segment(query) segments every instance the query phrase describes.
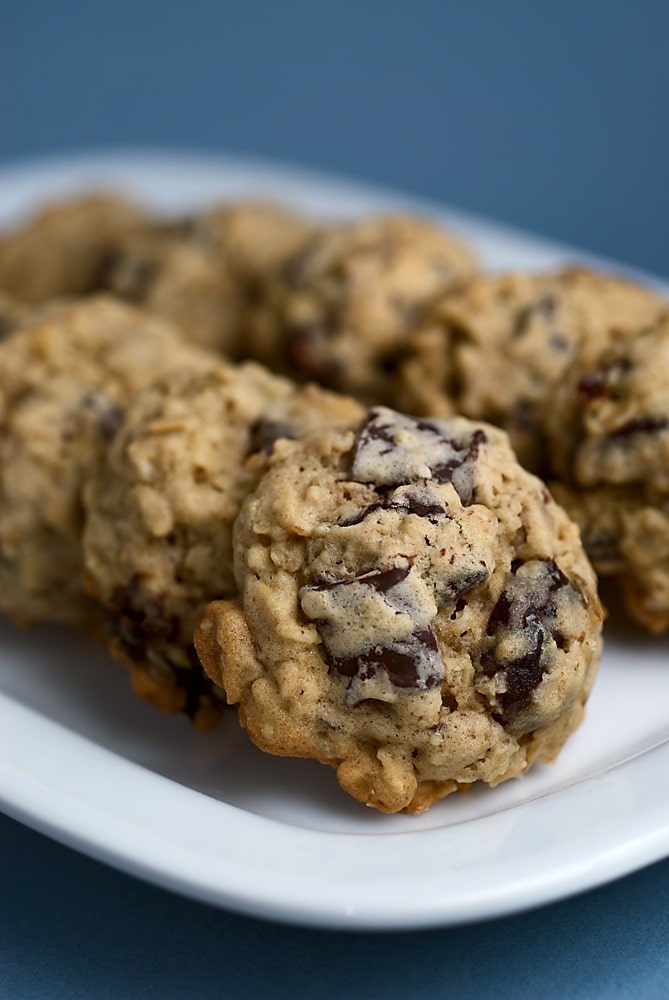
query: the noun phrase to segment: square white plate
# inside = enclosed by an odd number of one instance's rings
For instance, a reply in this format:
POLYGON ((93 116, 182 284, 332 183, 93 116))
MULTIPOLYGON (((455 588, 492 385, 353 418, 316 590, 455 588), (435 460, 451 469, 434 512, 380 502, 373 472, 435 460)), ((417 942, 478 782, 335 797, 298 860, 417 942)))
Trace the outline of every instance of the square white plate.
MULTIPOLYGON (((420 817, 382 816, 351 801, 339 789, 333 772, 312 762, 271 758, 251 747, 231 712, 219 732, 201 736, 182 718, 166 717, 134 699, 124 672, 99 649, 78 635, 48 627, 22 633, 0 621, 0 798, 7 813, 85 853, 158 884, 208 902, 251 914, 322 927, 396 929, 451 924, 506 914, 582 891, 669 854, 669 638, 652 639, 630 626, 614 611, 607 624, 605 653, 584 726, 572 737, 554 767, 536 767, 522 780, 445 799, 420 817)), ((0 226, 14 222, 46 200, 87 189, 116 188, 170 213, 220 199, 260 194, 287 201, 321 215, 354 215, 395 207, 412 208, 434 216, 475 243, 486 266, 544 268, 593 258, 489 223, 377 189, 273 165, 230 159, 137 153, 47 161, 0 171, 0 226)))

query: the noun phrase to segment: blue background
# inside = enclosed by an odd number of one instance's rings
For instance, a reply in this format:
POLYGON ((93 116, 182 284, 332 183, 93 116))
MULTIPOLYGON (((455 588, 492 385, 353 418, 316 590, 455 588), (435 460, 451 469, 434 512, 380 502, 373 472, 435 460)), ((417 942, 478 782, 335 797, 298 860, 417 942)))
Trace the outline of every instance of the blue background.
POLYGON ((334 5, 311 0, 158 0, 62 0, 6 0, 0 22, 0 153, 5 159, 51 151, 113 144, 184 146, 255 153, 349 173, 485 213, 665 275, 669 273, 669 5, 666 0, 472 0, 456 3, 451 0, 340 0, 334 5))
MULTIPOLYGON (((48 153, 113 146, 160 147, 246 152, 339 171, 486 214, 666 276, 669 269, 669 5, 665 0, 563 0, 559 3, 494 0, 336 3, 191 0, 187 2, 9 0, 0 12, 0 155, 5 162, 48 153)), ((401 997, 669 997, 669 861, 598 890, 526 915, 471 927, 406 934, 357 935, 293 929, 215 911, 134 881, 2 818, 0 884, 0 997, 146 997, 401 997)))

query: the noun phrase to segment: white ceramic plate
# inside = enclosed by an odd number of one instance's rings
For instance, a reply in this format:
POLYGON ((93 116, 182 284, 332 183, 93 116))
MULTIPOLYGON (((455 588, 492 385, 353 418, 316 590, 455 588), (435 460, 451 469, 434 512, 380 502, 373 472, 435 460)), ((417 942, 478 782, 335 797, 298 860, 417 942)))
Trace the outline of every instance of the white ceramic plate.
MULTIPOLYGON (((651 639, 622 623, 614 612, 607 627, 605 656, 586 721, 553 767, 537 767, 521 780, 448 798, 420 817, 384 817, 355 803, 339 791, 333 772, 315 763, 269 758, 250 746, 231 715, 219 733, 199 736, 184 719, 166 717, 133 698, 124 671, 78 635, 47 628, 23 633, 0 621, 0 795, 7 813, 83 852, 155 883, 220 906, 297 923, 340 928, 410 928, 463 922, 504 914, 557 899, 604 882, 669 854, 669 639, 651 639)), ((51 161, 0 171, 0 223, 14 221, 46 199, 86 188, 118 187, 170 212, 223 197, 266 193, 322 214, 355 214, 400 205, 428 211, 472 239, 489 267, 550 267, 584 255, 477 220, 366 187, 283 168, 237 160, 128 154, 51 161)))

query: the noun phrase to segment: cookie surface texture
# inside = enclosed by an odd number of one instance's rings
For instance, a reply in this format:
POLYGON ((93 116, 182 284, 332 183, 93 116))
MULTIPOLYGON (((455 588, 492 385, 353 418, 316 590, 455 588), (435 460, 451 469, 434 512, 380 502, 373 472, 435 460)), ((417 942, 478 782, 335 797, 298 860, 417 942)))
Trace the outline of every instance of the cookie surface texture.
POLYGON ((279 442, 258 487, 243 505, 235 530, 235 568, 240 597, 210 605, 195 642, 206 669, 239 708, 241 721, 258 747, 275 754, 310 757, 335 767, 340 785, 358 800, 385 812, 419 812, 451 792, 479 781, 491 785, 523 773, 534 760, 551 761, 579 722, 596 672, 600 646, 601 615, 593 572, 582 550, 576 529, 542 484, 518 466, 503 432, 459 418, 440 421, 415 420, 379 407, 349 431, 314 434, 300 442, 279 442))

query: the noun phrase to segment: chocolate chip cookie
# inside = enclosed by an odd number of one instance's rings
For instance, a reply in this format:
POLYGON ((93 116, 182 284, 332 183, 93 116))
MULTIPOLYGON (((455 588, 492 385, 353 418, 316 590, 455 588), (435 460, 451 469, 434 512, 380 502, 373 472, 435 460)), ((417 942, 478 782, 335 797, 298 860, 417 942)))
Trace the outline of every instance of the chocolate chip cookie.
POLYGON ((104 607, 111 652, 129 667, 136 693, 165 710, 188 713, 201 730, 216 724, 225 696, 205 677, 193 648, 193 631, 208 601, 237 593, 232 568, 232 525, 244 498, 258 478, 252 455, 271 452, 275 440, 295 436, 319 428, 348 424, 362 413, 357 403, 312 386, 298 387, 253 363, 235 367, 221 364, 205 372, 178 371, 153 383, 136 397, 107 453, 89 482, 85 497, 87 516, 83 545, 88 586, 104 607))
POLYGON ((300 213, 286 206, 267 201, 242 200, 213 206, 193 216, 190 222, 190 230, 195 238, 214 247, 225 259, 247 299, 253 298, 269 276, 277 272, 291 255, 296 252, 314 228, 314 224, 300 213))
POLYGON ((0 343, 0 608, 22 622, 44 618, 89 628, 96 617, 95 605, 83 592, 81 578, 82 487, 88 474, 110 442, 121 420, 123 407, 139 388, 171 367, 212 363, 208 354, 186 344, 173 328, 130 307, 104 298, 94 298, 42 308, 0 343))
POLYGON ((143 307, 150 312, 166 318, 180 328, 187 339, 223 354, 233 354, 236 348, 243 316, 243 302, 238 285, 226 261, 216 248, 202 240, 193 238, 190 223, 154 222, 117 240, 114 251, 107 257, 101 281, 104 287, 112 294, 143 307))
POLYGON ((456 411, 475 419, 488 420, 506 430, 521 462, 533 471, 546 475, 546 421, 552 415, 552 395, 575 360, 596 352, 611 338, 637 332, 657 317, 666 304, 651 291, 619 278, 583 270, 572 269, 553 274, 525 274, 483 275, 475 277, 460 290, 445 296, 434 308, 425 324, 412 337, 398 372, 395 399, 400 408, 421 415, 443 415, 456 411))
POLYGON ((625 593, 627 605, 634 617, 653 633, 669 630, 669 311, 653 325, 633 336, 620 336, 593 357, 577 359, 557 393, 548 424, 553 468, 561 480, 560 497, 582 528, 585 545, 599 574, 618 578, 625 593))
POLYGON ((0 237, 0 289, 20 300, 31 303, 42 303, 59 296, 86 294, 99 288, 101 271, 109 254, 113 251, 119 238, 146 224, 141 210, 123 198, 106 195, 87 195, 82 197, 52 203, 21 225, 0 237))
POLYGON ((256 745, 273 754, 313 758, 336 768, 340 785, 358 800, 385 812, 420 812, 445 795, 478 782, 493 785, 523 773, 533 761, 551 761, 580 721, 597 668, 602 617, 593 571, 581 547, 577 529, 539 481, 519 466, 502 431, 461 418, 422 421, 377 407, 351 429, 315 433, 298 442, 278 441, 257 487, 244 503, 235 527, 235 572, 240 596, 211 604, 196 634, 197 649, 209 675, 240 708, 240 718, 256 745))
POLYGON ((254 312, 249 343, 250 355, 301 380, 311 379, 369 402, 388 402, 391 390, 391 375, 406 337, 438 295, 471 274, 474 269, 473 255, 465 245, 429 221, 408 216, 389 216, 324 226, 304 241, 265 290, 264 300, 254 312))

